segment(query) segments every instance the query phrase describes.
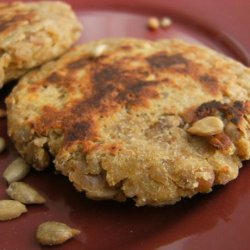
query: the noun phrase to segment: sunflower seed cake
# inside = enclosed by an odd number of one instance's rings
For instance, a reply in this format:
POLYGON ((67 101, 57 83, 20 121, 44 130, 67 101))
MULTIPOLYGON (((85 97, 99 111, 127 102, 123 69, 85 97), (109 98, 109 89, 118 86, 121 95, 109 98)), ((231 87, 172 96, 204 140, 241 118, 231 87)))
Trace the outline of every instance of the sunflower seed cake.
POLYGON ((52 59, 57 57, 66 51, 80 36, 80 25, 70 7, 65 3, 54 1, 53 2, 45 1, 44 2, 32 3, 24 3, 20 2, 10 3, 0 3, 0 88, 5 83, 11 80, 18 78, 32 68, 52 59))
POLYGON ((94 42, 76 47, 57 61, 51 62, 23 77, 7 99, 8 132, 21 155, 38 170, 44 169, 54 162, 56 169, 66 175, 79 191, 84 191, 87 197, 94 199, 111 199, 123 201, 130 197, 135 200, 137 206, 147 205, 156 206, 175 203, 183 197, 191 197, 196 194, 210 192, 214 185, 227 183, 237 177, 242 160, 250 159, 249 115, 250 111, 249 94, 250 70, 241 64, 208 48, 176 40, 164 40, 155 42, 132 39, 109 39, 94 42))

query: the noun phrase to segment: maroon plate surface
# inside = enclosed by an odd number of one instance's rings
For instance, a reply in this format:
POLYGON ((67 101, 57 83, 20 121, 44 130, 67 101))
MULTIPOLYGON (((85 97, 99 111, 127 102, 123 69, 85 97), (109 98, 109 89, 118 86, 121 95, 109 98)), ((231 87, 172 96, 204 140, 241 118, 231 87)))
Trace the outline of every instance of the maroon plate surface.
MULTIPOLYGON (((47 249, 38 245, 35 240, 35 232, 38 225, 46 220, 56 220, 61 221, 81 230, 80 235, 61 246, 49 248, 54 249, 149 249, 222 250, 220 249, 236 250, 250 249, 250 168, 249 163, 245 163, 238 178, 224 187, 216 187, 212 193, 204 195, 198 195, 192 199, 186 199, 173 206, 166 206, 162 208, 134 207, 133 202, 121 203, 105 201, 92 201, 85 198, 83 194, 77 193, 65 177, 53 174, 53 166, 44 172, 33 171, 25 180, 39 190, 48 199, 46 205, 28 206, 28 213, 15 220, 0 223, 0 250, 17 250, 47 249)), ((107 0, 68 0, 73 6, 85 27, 81 42, 108 37, 135 37, 155 40, 161 38, 180 38, 191 42, 204 44, 249 65, 250 41, 249 31, 250 15, 250 0, 222 0, 218 1, 182 0, 135 0, 131 1, 107 0), (170 16, 173 20, 173 26, 167 30, 160 30, 156 32, 150 32, 145 27, 148 16, 170 16)), ((13 147, 9 142, 8 148, 0 157, 0 175, 6 167, 17 155, 13 147)), ((3 106, 4 99, 10 91, 12 86, 5 86, 0 92, 0 106, 3 106)), ((7 198, 5 191, 7 185, 0 177, 0 199, 7 198)), ((0 136, 7 138, 6 131, 6 119, 1 119, 0 124, 0 136)))

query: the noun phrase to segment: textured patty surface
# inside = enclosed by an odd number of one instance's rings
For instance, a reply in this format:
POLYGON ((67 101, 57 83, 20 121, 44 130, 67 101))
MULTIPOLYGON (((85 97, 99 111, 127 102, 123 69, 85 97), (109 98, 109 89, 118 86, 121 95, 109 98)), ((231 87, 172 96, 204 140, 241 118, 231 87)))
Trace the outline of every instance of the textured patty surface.
POLYGON ((37 169, 42 170, 54 161, 55 167, 70 179, 79 191, 85 191, 87 196, 94 199, 114 199, 122 202, 127 198, 133 198, 138 206, 145 205, 157 206, 174 203, 184 197, 192 197, 195 193, 211 191, 213 185, 224 184, 237 177, 242 161, 250 158, 249 110, 249 94, 250 70, 241 64, 215 52, 207 48, 175 40, 164 40, 156 42, 131 39, 110 39, 90 43, 75 48, 58 60, 47 64, 39 70, 35 70, 23 77, 7 99, 8 117, 8 132, 22 156, 37 169))
POLYGON ((63 2, 53 2, 25 3, 20 2, 12 3, 13 4, 0 3, 0 87, 2 87, 4 83, 10 80, 18 78, 30 69, 56 57, 57 57, 66 51, 80 36, 80 25, 70 7, 63 2))

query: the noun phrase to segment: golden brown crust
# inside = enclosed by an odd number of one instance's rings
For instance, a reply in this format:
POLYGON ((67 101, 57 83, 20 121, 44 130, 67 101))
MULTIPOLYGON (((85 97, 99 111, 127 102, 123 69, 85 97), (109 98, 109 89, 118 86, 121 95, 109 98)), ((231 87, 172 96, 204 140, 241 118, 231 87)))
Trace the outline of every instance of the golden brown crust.
POLYGON ((30 69, 52 59, 56 58, 67 50, 80 36, 80 25, 70 7, 66 4, 57 1, 51 2, 42 1, 38 3, 24 3, 20 2, 8 3, 2 3, 0 9, 0 87, 7 81, 18 78, 30 69))
POLYGON ((24 8, 19 8, 17 7, 22 5, 21 4, 15 3, 13 4, 6 4, 0 8, 0 33, 8 33, 12 32, 19 26, 28 22, 35 22, 36 12, 32 10, 28 10, 24 8))
POLYGON ((88 197, 96 199, 107 199, 124 200, 128 197, 135 199, 138 205, 154 205, 173 204, 182 197, 190 197, 199 192, 209 192, 214 184, 224 184, 237 177, 241 161, 250 157, 250 138, 248 121, 249 111, 249 89, 246 82, 250 77, 249 69, 238 63, 206 48, 177 41, 164 41, 154 42, 132 39, 108 39, 94 42, 74 48, 59 60, 47 64, 40 69, 30 73, 22 79, 7 100, 8 112, 9 133, 20 153, 38 169, 43 169, 54 159, 56 168, 69 177, 79 191, 85 191, 88 197), (188 128, 196 121, 207 116, 214 116, 221 120, 223 130, 221 134, 205 135, 193 135, 188 132, 188 128), (103 54, 94 57, 97 46, 105 47, 103 54))

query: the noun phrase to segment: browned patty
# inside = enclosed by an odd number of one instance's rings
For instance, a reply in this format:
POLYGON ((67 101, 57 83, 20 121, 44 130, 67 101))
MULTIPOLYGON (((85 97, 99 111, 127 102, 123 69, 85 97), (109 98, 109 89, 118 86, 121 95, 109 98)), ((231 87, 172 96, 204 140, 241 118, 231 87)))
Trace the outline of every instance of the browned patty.
POLYGON ((94 199, 113 199, 121 201, 132 197, 138 205, 155 205, 172 204, 184 197, 190 197, 199 192, 210 192, 213 185, 224 184, 237 177, 241 161, 250 158, 249 135, 249 90, 250 70, 241 64, 204 47, 175 40, 164 40, 156 42, 132 39, 108 39, 82 45, 73 49, 59 60, 50 63, 24 77, 14 89, 7 101, 9 134, 22 156, 37 169, 45 169, 53 160, 56 168, 68 177, 79 191, 85 191, 87 196, 94 199))
POLYGON ((69 5, 61 2, 42 1, 35 3, 24 3, 20 2, 10 3, 0 3, 0 88, 5 83, 11 80, 18 78, 32 68, 57 57, 63 53, 79 38, 81 27, 75 15, 69 5))

